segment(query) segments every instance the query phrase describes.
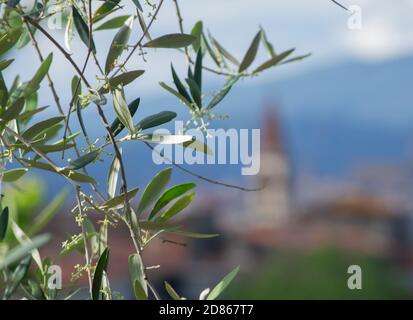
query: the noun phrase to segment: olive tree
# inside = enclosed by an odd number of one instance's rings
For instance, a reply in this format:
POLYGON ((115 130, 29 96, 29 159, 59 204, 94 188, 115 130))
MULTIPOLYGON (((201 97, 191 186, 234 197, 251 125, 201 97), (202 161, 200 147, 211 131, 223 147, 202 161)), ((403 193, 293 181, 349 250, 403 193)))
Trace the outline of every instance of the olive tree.
MULTIPOLYGON (((157 17, 167 0, 117 0, 101 1, 81 0, 61 1, 37 0, 31 1, 1 0, 0 36, 0 185, 14 183, 30 171, 43 170, 62 177, 74 192, 72 214, 80 230, 63 244, 62 255, 80 249, 84 254, 84 263, 76 266, 76 277, 87 276, 89 299, 113 299, 108 268, 110 253, 108 241, 112 227, 121 224, 126 225, 135 250, 124 263, 129 265, 131 284, 137 299, 161 298, 151 280, 142 253, 157 238, 165 234, 175 234, 183 237, 208 238, 216 235, 194 233, 183 229, 175 220, 176 216, 190 204, 194 197, 195 182, 168 186, 173 168, 184 170, 195 178, 247 191, 246 188, 214 181, 171 163, 171 167, 161 171, 140 191, 126 174, 121 145, 130 141, 145 144, 151 153, 155 144, 175 144, 204 153, 210 152, 207 146, 184 132, 179 135, 160 135, 153 132, 155 127, 161 127, 177 117, 175 110, 166 110, 138 120, 135 114, 144 96, 127 102, 125 93, 144 74, 146 63, 154 49, 179 52, 187 64, 184 71, 171 64, 170 79, 159 79, 159 89, 168 91, 189 114, 185 129, 194 127, 206 134, 209 123, 219 116, 214 111, 240 79, 253 77, 275 67, 303 59, 309 55, 294 55, 294 49, 276 51, 263 28, 259 29, 242 57, 235 57, 218 41, 219 35, 211 35, 200 20, 189 30, 185 30, 178 0, 170 0, 177 10, 168 13, 176 16, 177 28, 166 34, 155 34, 151 28, 158 22, 157 17), (10 75, 15 65, 28 62, 12 58, 15 51, 30 45, 38 67, 36 73, 15 75, 13 82, 7 82, 1 73, 7 68, 10 75), (50 52, 52 47, 71 67, 62 75, 72 98, 68 101, 61 99, 50 70, 55 58, 50 52), (98 186, 94 177, 87 172, 90 166, 101 166, 101 160, 109 159, 111 163, 106 186, 98 186), (88 122, 83 115, 86 108, 93 109, 105 133, 98 137, 90 136, 88 122), (226 83, 211 94, 204 94, 203 77, 205 71, 223 79, 226 83), (62 17, 64 33, 56 33, 48 27, 47 21, 58 15, 62 17), (71 44, 73 38, 81 40, 85 60, 76 59, 71 44), (130 58, 140 59, 142 68, 136 70, 129 68, 130 58), (96 35, 103 32, 110 36, 105 43, 95 41, 96 35), (257 62, 257 52, 262 49, 267 51, 268 58, 257 62), (37 106, 40 92, 48 102, 49 107, 37 106), (98 225, 89 218, 92 211, 101 217, 98 225), (94 64, 98 74, 86 73, 89 64, 94 64), (112 107, 116 118, 110 120, 106 111, 112 107), (72 130, 74 120, 78 122, 79 132, 72 130), (48 91, 38 89, 44 82, 48 84, 48 91), (70 161, 67 154, 77 155, 70 161), (40 116, 48 108, 47 116, 40 116), (139 193, 139 201, 133 201, 139 193)), ((11 298, 19 288, 23 297, 34 299, 71 298, 70 293, 48 286, 50 259, 42 258, 38 249, 53 239, 48 234, 38 234, 58 209, 41 215, 41 226, 31 223, 21 227, 12 217, 11 208, 2 205, 0 220, 0 255, 1 289, 4 298, 11 298), (28 271, 31 264, 35 271, 28 271)), ((216 299, 238 272, 238 266, 210 291, 203 291, 201 299, 216 299)), ((173 299, 185 299, 166 282, 165 289, 173 299)), ((0 202, 9 195, 2 192, 0 202)))

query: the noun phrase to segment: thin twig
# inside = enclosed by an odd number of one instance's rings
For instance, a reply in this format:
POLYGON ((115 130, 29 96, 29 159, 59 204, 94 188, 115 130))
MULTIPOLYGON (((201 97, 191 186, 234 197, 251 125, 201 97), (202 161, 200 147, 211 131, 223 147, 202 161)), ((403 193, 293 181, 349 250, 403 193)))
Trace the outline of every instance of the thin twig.
POLYGON ((178 164, 177 164, 170 159, 163 155, 147 142, 145 141, 144 140, 145 145, 155 152, 164 159, 170 163, 174 166, 190 175, 202 180, 206 181, 212 184, 219 185, 226 187, 248 192, 254 192, 263 190, 265 187, 265 185, 255 188, 247 188, 236 185, 226 183, 211 179, 200 175, 190 170, 189 170, 178 164))
POLYGON ((139 39, 135 45, 133 45, 132 49, 129 53, 125 60, 119 65, 117 70, 115 71, 111 77, 111 79, 115 77, 124 67, 130 59, 136 50, 137 48, 141 46, 142 42, 148 33, 160 10, 164 1, 165 0, 160 0, 156 10, 152 16, 152 18, 148 24, 142 35, 139 39))
MULTIPOLYGON (((181 35, 182 34, 184 34, 183 21, 182 15, 181 14, 180 7, 178 1, 179 0, 173 0, 174 4, 175 4, 176 12, 178 20, 178 23, 181 35)), ((189 52, 187 47, 184 48, 185 55, 187 59, 188 63, 190 63, 190 57, 189 52)))
POLYGON ((348 11, 350 10, 343 5, 342 4, 335 0, 331 0, 331 1, 340 7, 347 11, 348 11))

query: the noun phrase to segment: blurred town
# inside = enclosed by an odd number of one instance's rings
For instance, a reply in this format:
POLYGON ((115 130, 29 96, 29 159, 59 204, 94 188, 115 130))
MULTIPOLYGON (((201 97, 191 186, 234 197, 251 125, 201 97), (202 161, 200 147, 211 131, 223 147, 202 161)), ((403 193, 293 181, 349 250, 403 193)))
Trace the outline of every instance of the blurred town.
MULTIPOLYGON (((206 193, 201 192, 196 202, 186 210, 182 222, 188 230, 206 233, 220 233, 219 237, 208 239, 193 239, 165 236, 151 246, 144 254, 146 264, 154 267, 148 271, 155 284, 162 289, 165 279, 183 296, 196 299, 202 290, 211 287, 236 266, 241 266, 241 273, 227 293, 226 298, 259 298, 263 299, 310 298, 407 298, 412 296, 413 288, 413 236, 411 211, 413 202, 409 196, 413 174, 406 163, 406 168, 379 164, 357 169, 349 181, 337 180, 322 181, 309 177, 296 178, 291 162, 282 121, 275 106, 268 106, 263 115, 261 134, 261 170, 254 183, 267 186, 259 192, 240 192, 218 188, 206 193), (354 291, 347 288, 348 270, 349 265, 360 265, 363 271, 363 289, 354 291)), ((133 297, 127 270, 127 258, 133 251, 127 231, 118 226, 110 231, 111 254, 109 272, 113 288, 126 298, 133 297)), ((61 213, 51 224, 48 231, 52 232, 56 246, 44 249, 44 254, 56 258, 55 263, 61 265, 64 273, 64 283, 69 284, 74 265, 82 261, 81 253, 73 253, 66 257, 59 257, 59 240, 64 241, 69 233, 77 234, 78 229, 71 215, 61 213)))

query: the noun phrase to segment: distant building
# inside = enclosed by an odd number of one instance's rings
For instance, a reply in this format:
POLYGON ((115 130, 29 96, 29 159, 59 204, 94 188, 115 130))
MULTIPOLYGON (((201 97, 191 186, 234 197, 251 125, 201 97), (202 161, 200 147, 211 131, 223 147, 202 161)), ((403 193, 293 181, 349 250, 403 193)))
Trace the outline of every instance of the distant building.
POLYGON ((281 127, 281 123, 274 108, 268 108, 264 114, 263 125, 261 131, 261 150, 260 154, 255 156, 260 157, 261 167, 260 171, 256 179, 256 184, 266 186, 263 190, 256 192, 252 192, 245 197, 246 204, 245 209, 247 212, 245 216, 249 227, 258 227, 262 226, 269 227, 276 227, 282 225, 287 219, 289 215, 290 189, 290 167, 288 157, 283 142, 284 141, 281 127))

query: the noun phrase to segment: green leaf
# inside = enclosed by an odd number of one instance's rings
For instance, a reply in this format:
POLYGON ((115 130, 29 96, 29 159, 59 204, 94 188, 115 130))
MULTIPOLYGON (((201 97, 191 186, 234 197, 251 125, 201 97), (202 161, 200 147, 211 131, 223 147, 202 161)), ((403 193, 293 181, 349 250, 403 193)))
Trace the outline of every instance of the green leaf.
POLYGON ((88 140, 88 136, 85 124, 84 123, 82 113, 82 109, 80 101, 77 98, 76 101, 76 112, 79 123, 83 134, 86 139, 88 140))
POLYGON ((31 290, 31 295, 37 300, 46 300, 46 297, 44 292, 40 284, 35 281, 31 279, 29 279, 28 282, 29 285, 31 290))
POLYGON ((28 159, 20 158, 19 157, 19 161, 25 162, 25 163, 31 167, 32 167, 43 170, 55 172, 54 168, 50 165, 50 164, 38 161, 28 159))
POLYGON ((101 151, 101 149, 97 149, 82 156, 73 161, 68 165, 68 169, 72 170, 76 170, 84 167, 92 162, 96 160, 99 155, 101 151))
POLYGON ((24 245, 20 245, 10 250, 4 259, 0 260, 0 270, 2 270, 26 257, 33 249, 39 248, 46 244, 50 239, 50 235, 41 235, 36 237, 32 238, 30 243, 25 243, 24 245))
POLYGON ((125 21, 131 16, 127 15, 122 15, 124 16, 118 16, 111 19, 105 22, 95 29, 95 31, 105 30, 116 29, 122 27, 125 23, 125 21))
POLYGON ((261 28, 262 42, 264 45, 264 46, 268 52, 270 57, 272 58, 272 57, 276 56, 276 54, 273 45, 269 42, 267 38, 266 33, 263 28, 261 28))
POLYGON ((115 112, 120 122, 128 129, 130 134, 134 134, 134 127, 133 123, 132 116, 127 105, 124 97, 123 90, 119 89, 115 89, 112 94, 113 94, 113 104, 115 112))
POLYGON ((26 97, 24 108, 24 112, 32 111, 36 109, 38 104, 38 96, 36 92, 35 92, 30 95, 26 97))
POLYGON ((179 199, 165 212, 159 217, 160 221, 166 221, 170 219, 177 214, 183 210, 191 203, 194 198, 196 194, 195 193, 191 193, 189 194, 184 196, 179 199))
POLYGON ((113 9, 117 7, 120 1, 121 0, 111 0, 109 1, 105 1, 95 12, 93 16, 93 23, 96 23, 104 18, 112 12, 113 12, 113 9))
POLYGON ((8 207, 5 207, 2 211, 1 215, 0 216, 0 240, 1 242, 4 238, 6 234, 8 225, 9 217, 9 211, 8 207))
POLYGON ((24 104, 24 98, 20 98, 14 102, 10 107, 5 110, 3 114, 1 114, 1 122, 4 124, 8 124, 6 123, 17 118, 22 110, 23 110, 24 104))
POLYGON ((295 49, 291 49, 289 50, 284 52, 268 60, 261 65, 252 72, 254 73, 258 73, 263 71, 271 67, 275 66, 281 62, 295 51, 295 49))
POLYGON ((18 27, 20 28, 14 28, 10 30, 1 36, 0 37, 0 56, 2 55, 12 48, 16 43, 20 37, 20 36, 22 32, 22 28, 18 27))
POLYGON ((201 92, 202 92, 202 62, 203 56, 201 50, 199 50, 197 54, 197 56, 195 64, 194 75, 194 79, 198 86, 201 92))
POLYGON ((143 130, 161 125, 169 122, 177 116, 178 115, 174 112, 168 111, 163 111, 156 114, 146 117, 137 123, 135 127, 136 130, 143 130))
POLYGON ((214 62, 219 68, 220 66, 220 62, 217 56, 214 51, 211 47, 209 43, 207 38, 203 32, 202 33, 201 37, 202 43, 205 46, 206 50, 214 62))
POLYGON ((170 202, 184 194, 188 191, 196 187, 196 184, 192 183, 183 183, 185 184, 180 184, 175 186, 164 192, 160 198, 158 199, 149 216, 149 220, 153 219, 158 212, 170 203, 170 202))
MULTIPOLYGON (((114 122, 112 123, 111 128, 112 131, 114 136, 117 136, 124 128, 124 126, 119 119, 120 118, 116 118, 114 122)), ((133 117, 137 110, 139 106, 140 102, 140 98, 138 98, 136 99, 128 105, 128 108, 131 115, 131 117, 133 117)))
POLYGON ((107 74, 111 72, 115 66, 115 62, 125 49, 129 39, 132 28, 133 23, 134 19, 131 15, 115 36, 111 44, 107 57, 105 67, 105 73, 107 74))
POLYGON ((1 71, 7 68, 10 64, 14 62, 14 59, 10 59, 8 60, 4 60, 0 61, 0 71, 1 71))
POLYGON ((81 81, 79 77, 76 75, 74 76, 73 77, 71 83, 71 90, 73 99, 75 102, 78 98, 78 95, 81 93, 82 89, 81 81))
MULTIPOLYGON (((55 144, 49 145, 40 145, 36 146, 38 150, 44 153, 48 153, 59 152, 61 151, 70 149, 74 147, 76 145, 65 142, 61 141, 61 142, 55 144)), ((27 150, 30 151, 30 150, 31 149, 27 150)), ((38 155, 35 156, 38 157, 38 155)))
POLYGON ((137 8, 140 12, 143 12, 143 9, 139 1, 140 0, 133 0, 133 2, 137 8))
MULTIPOLYGON (((23 245, 30 244, 33 242, 17 224, 14 220, 11 219, 11 228, 15 237, 20 244, 23 245)), ((43 274, 43 265, 41 257, 39 252, 36 248, 32 250, 31 251, 31 255, 33 259, 36 263, 43 274)))
POLYGON ((10 280, 11 284, 7 287, 5 293, 4 291, 4 296, 7 301, 13 294, 19 286, 27 274, 29 270, 31 262, 31 258, 30 255, 19 262, 19 263, 13 272, 13 273, 10 280))
POLYGON ((43 61, 39 68, 36 72, 32 79, 30 80, 27 86, 24 90, 24 95, 27 96, 38 90, 39 87, 41 82, 47 74, 49 71, 53 58, 53 53, 50 53, 47 58, 43 61))
POLYGON ((134 291, 135 297, 138 300, 148 300, 148 299, 147 292, 146 294, 144 287, 143 289, 141 281, 135 280, 133 284, 134 291))
POLYGON ((50 221, 59 211, 63 205, 69 193, 67 189, 64 189, 38 214, 33 222, 30 227, 27 233, 29 236, 33 235, 37 233, 47 225, 50 221))
POLYGON ((175 70, 172 64, 171 65, 171 70, 174 83, 179 93, 185 100, 189 105, 190 107, 191 105, 192 100, 183 84, 182 83, 175 71, 175 70))
POLYGON ((158 232, 159 231, 171 232, 181 227, 175 223, 166 222, 152 221, 139 221, 139 226, 140 228, 145 230, 158 232))
POLYGON ((172 234, 183 237, 193 238, 198 239, 207 239, 217 237, 220 235, 218 234, 210 234, 198 233, 182 231, 166 231, 167 233, 172 234))
POLYGON ((206 299, 207 300, 215 300, 225 289, 232 281, 235 277, 239 271, 239 266, 238 266, 223 278, 211 291, 208 295, 206 299))
POLYGON ((1 71, 0 72, 0 107, 6 108, 5 107, 6 105, 9 97, 9 93, 6 85, 1 71))
MULTIPOLYGON (((16 48, 19 49, 20 49, 26 46, 31 40, 31 38, 28 30, 27 29, 23 29, 21 36, 20 35, 19 39, 16 44, 16 48)), ((30 29, 33 34, 35 33, 37 29, 33 27, 29 26, 30 29)))
POLYGON ((141 198, 138 208, 138 216, 140 216, 147 207, 157 199, 169 182, 170 178, 171 178, 172 168, 167 168, 167 169, 160 171, 152 180, 146 187, 141 198))
POLYGON ((67 21, 65 30, 64 39, 65 46, 70 53, 71 50, 71 42, 73 38, 74 34, 73 30, 74 20, 73 15, 69 15, 67 21))
POLYGON ((179 295, 167 281, 165 281, 164 284, 165 284, 165 288, 168 293, 173 300, 181 300, 181 297, 179 295))
POLYGON ((141 300, 148 300, 148 292, 147 283, 145 279, 144 265, 139 254, 134 254, 129 256, 128 260, 128 264, 129 272, 134 289, 136 299, 141 300))
MULTIPOLYGON (((123 192, 123 194, 116 196, 110 199, 103 203, 104 204, 100 207, 103 209, 117 209, 123 206, 125 198, 125 194, 123 192)), ((128 198, 129 202, 130 201, 135 197, 139 190, 139 188, 135 188, 127 192, 128 198)))
POLYGON ((239 76, 231 76, 227 81, 223 88, 213 97, 207 106, 207 109, 211 109, 213 108, 221 102, 229 92, 234 84, 239 80, 239 76))
POLYGON ((17 119, 23 122, 26 122, 30 120, 34 115, 43 111, 49 107, 50 106, 43 106, 45 107, 41 107, 37 108, 34 110, 24 112, 17 117, 17 119))
POLYGON ((88 183, 96 185, 96 181, 93 178, 82 173, 67 169, 62 171, 63 174, 72 180, 75 181, 83 183, 88 183))
POLYGON ((117 184, 119 171, 120 169, 120 164, 119 160, 116 155, 115 155, 111 164, 108 175, 108 186, 107 191, 108 195, 111 199, 115 197, 117 184))
POLYGON ((192 110, 193 108, 192 104, 183 96, 177 91, 176 91, 172 88, 163 82, 159 82, 160 86, 178 98, 178 99, 192 110))
POLYGON ((201 90, 195 80, 191 78, 187 78, 186 81, 189 86, 192 97, 194 101, 199 108, 200 109, 202 109, 202 95, 201 90))
POLYGON ((81 15, 78 11, 75 6, 72 6, 72 10, 74 22, 74 25, 79 35, 79 36, 86 46, 91 49, 96 54, 95 45, 92 38, 91 40, 89 36, 89 29, 86 23, 81 15))
POLYGON ((253 62, 254 61, 258 51, 259 44, 261 40, 261 31, 259 31, 254 38, 242 61, 239 67, 239 71, 240 73, 247 69, 253 62))
POLYGON ((136 70, 132 71, 126 72, 114 77, 109 79, 108 84, 107 84, 99 89, 98 91, 100 94, 104 94, 109 93, 110 89, 114 89, 120 85, 124 87, 132 82, 137 78, 141 76, 146 71, 142 70, 136 70))
POLYGON ((192 44, 196 39, 194 36, 186 34, 182 34, 178 33, 180 34, 171 34, 165 35, 150 41, 143 45, 143 47, 154 48, 180 48, 188 46, 192 44))
POLYGON ((27 168, 19 168, 15 169, 12 169, 4 172, 0 174, 2 177, 4 182, 13 182, 21 178, 28 170, 27 168))
POLYGON ((223 47, 220 44, 215 38, 211 37, 213 45, 214 45, 218 52, 228 60, 232 62, 232 63, 236 65, 240 65, 239 61, 232 55, 223 47))
POLYGON ((295 57, 287 60, 282 61, 280 64, 281 65, 287 64, 293 62, 304 60, 306 58, 311 56, 312 54, 311 53, 304 55, 295 57))
POLYGON ((104 272, 106 272, 108 264, 109 254, 109 250, 110 249, 106 248, 101 255, 97 263, 93 277, 92 290, 92 299, 95 300, 99 300, 99 296, 102 283, 102 279, 104 272))
POLYGON ((51 127, 57 124, 66 118, 64 117, 66 116, 59 116, 57 117, 53 117, 39 122, 35 124, 29 128, 23 133, 22 134, 23 139, 28 140, 30 140, 35 137, 47 130, 51 127))
POLYGON ((195 52, 197 52, 201 49, 201 45, 203 29, 203 25, 202 21, 197 21, 191 31, 191 35, 195 37, 196 39, 193 43, 192 45, 195 52))
POLYGON ((140 27, 145 36, 148 40, 152 40, 151 36, 149 32, 149 30, 146 24, 143 14, 138 9, 137 14, 137 15, 140 27))

